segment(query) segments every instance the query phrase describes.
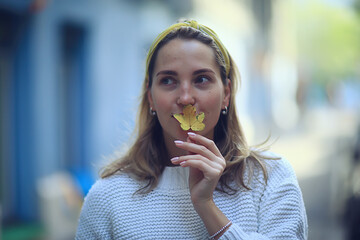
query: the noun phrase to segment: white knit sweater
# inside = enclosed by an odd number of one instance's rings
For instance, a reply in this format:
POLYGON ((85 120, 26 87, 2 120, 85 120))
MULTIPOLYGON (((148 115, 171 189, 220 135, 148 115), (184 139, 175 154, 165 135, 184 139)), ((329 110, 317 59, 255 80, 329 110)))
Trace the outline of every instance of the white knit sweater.
MULTIPOLYGON (((188 184, 188 168, 178 167, 167 167, 162 175, 158 187, 147 195, 133 194, 142 185, 125 174, 122 174, 99 180, 94 184, 85 199, 80 218, 76 236, 78 240, 108 239, 207 239, 209 235, 202 221, 195 211, 191 202, 188 184)), ((264 179, 260 171, 255 168, 253 177, 250 185, 252 190, 240 190, 234 196, 214 191, 214 202, 233 223, 229 229, 222 235, 221 239, 303 239, 307 239, 307 219, 301 192, 293 169, 285 159, 280 160, 266 160, 269 176, 267 185, 264 184, 264 179)))

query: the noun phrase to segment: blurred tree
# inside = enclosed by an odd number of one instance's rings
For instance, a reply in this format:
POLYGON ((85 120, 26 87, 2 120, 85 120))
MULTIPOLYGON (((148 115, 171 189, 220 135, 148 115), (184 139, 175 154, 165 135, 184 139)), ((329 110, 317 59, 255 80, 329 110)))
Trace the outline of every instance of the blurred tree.
POLYGON ((353 0, 353 6, 358 15, 360 16, 360 0, 353 0))
MULTIPOLYGON (((299 49, 298 55, 299 59, 300 69, 306 69, 312 77, 312 80, 322 84, 326 84, 330 81, 338 81, 346 78, 353 77, 358 73, 358 69, 360 65, 360 22, 353 9, 344 7, 337 7, 327 4, 323 1, 303 1, 297 9, 297 20, 298 24, 297 28, 299 49)), ((360 1, 357 0, 357 6, 360 6, 360 1)))

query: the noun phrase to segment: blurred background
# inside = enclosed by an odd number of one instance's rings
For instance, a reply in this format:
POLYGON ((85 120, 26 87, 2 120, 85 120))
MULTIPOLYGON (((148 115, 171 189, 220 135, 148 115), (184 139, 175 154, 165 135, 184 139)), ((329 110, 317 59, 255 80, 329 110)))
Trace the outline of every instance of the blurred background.
POLYGON ((250 144, 259 144, 271 134, 272 150, 286 157, 293 165, 302 188, 309 221, 309 239, 360 239, 359 235, 350 235, 351 230, 360 232, 360 159, 360 1, 354 0, 115 0, 0 0, 0 193, 1 239, 73 239, 83 198, 98 176, 98 171, 112 153, 127 143, 133 128, 141 85, 143 80, 146 52, 152 41, 161 31, 181 17, 196 19, 216 31, 237 63, 242 77, 242 84, 237 97, 240 119, 250 144))

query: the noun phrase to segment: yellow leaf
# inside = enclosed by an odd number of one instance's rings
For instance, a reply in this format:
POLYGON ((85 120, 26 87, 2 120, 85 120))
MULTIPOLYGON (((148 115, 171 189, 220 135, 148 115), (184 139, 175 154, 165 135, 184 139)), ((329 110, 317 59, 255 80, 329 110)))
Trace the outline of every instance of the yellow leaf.
POLYGON ((183 109, 183 113, 177 114, 173 114, 174 118, 178 121, 179 121, 181 128, 186 131, 190 129, 194 131, 202 131, 205 127, 205 123, 204 125, 203 121, 206 115, 202 112, 197 115, 196 114, 196 109, 194 106, 190 105, 186 105, 183 109))

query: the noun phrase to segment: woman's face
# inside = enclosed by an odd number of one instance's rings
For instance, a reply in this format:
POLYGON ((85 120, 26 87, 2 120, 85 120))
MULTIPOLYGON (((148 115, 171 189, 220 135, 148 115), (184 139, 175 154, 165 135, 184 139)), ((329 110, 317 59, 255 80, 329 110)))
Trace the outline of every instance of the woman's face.
POLYGON ((221 80, 220 73, 220 68, 215 59, 215 55, 212 48, 196 40, 173 39, 159 50, 155 61, 151 88, 148 93, 148 98, 150 105, 156 113, 163 130, 165 142, 178 139, 184 141, 187 137, 187 133, 181 129, 178 121, 172 117, 173 114, 182 112, 184 106, 191 104, 195 106, 198 112, 205 112, 205 129, 198 133, 212 139, 213 139, 214 128, 218 121, 222 109, 229 104, 230 94, 230 84, 224 85, 221 80))

